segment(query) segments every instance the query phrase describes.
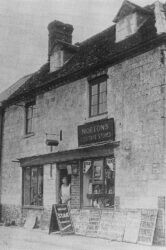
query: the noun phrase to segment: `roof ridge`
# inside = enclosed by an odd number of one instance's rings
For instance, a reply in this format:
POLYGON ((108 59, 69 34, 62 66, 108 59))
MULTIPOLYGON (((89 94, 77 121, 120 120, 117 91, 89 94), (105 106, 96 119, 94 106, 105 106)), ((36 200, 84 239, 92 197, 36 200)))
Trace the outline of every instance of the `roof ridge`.
POLYGON ((112 24, 114 25, 110 26, 107 28, 98 33, 97 33, 94 35, 86 39, 80 43, 80 46, 84 45, 90 41, 92 41, 106 32, 107 32, 114 28, 115 26, 115 24, 112 24))

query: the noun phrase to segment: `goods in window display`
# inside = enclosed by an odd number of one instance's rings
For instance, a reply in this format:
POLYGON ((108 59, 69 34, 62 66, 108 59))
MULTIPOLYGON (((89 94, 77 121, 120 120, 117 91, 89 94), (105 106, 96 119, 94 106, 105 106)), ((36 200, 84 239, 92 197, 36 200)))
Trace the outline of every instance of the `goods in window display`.
POLYGON ((83 164, 83 172, 84 174, 87 173, 91 166, 91 161, 84 161, 83 164))
POLYGON ((36 167, 26 167, 23 171, 23 205, 25 206, 29 205, 36 206, 42 206, 43 204, 43 168, 40 166, 36 167))
MULTIPOLYGON (((114 185, 115 173, 114 158, 103 158, 101 159, 91 160, 91 168, 89 168, 87 172, 85 170, 83 173, 83 187, 84 193, 87 189, 86 193, 86 197, 83 193, 84 204, 87 206, 91 206, 99 208, 106 207, 113 207, 114 203, 114 185)), ((85 163, 83 163, 84 167, 85 163)))

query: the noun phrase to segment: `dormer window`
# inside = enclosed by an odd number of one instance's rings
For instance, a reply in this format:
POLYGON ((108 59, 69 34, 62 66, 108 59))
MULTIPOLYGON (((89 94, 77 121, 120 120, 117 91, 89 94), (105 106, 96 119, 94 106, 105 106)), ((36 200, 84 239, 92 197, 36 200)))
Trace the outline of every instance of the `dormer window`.
POLYGON ((57 70, 62 67, 64 59, 64 54, 62 50, 60 49, 58 50, 56 50, 51 54, 50 59, 50 72, 53 72, 57 70))
POLYGON ((122 40, 135 33, 137 30, 138 25, 137 24, 137 13, 132 13, 134 14, 131 14, 125 17, 119 21, 116 25, 116 42, 118 42, 122 40))
POLYGON ((118 13, 114 19, 113 21, 116 23, 116 42, 119 42, 136 33, 138 30, 152 13, 152 11, 148 9, 143 8, 129 1, 125 0, 124 1, 118 13))

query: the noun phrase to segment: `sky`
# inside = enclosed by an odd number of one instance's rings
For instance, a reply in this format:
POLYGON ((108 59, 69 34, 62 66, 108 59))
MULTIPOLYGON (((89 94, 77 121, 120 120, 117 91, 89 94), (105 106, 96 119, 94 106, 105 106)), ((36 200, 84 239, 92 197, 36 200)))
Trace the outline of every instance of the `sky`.
MULTIPOLYGON (((0 92, 7 88, 23 76, 34 72, 40 68, 43 64, 47 62, 48 48, 48 32, 47 27, 50 22, 54 20, 58 20, 63 22, 72 24, 74 26, 73 37, 73 43, 80 42, 105 29, 112 25, 112 21, 120 8, 123 0, 0 0, 0 81, 0 92)), ((155 2, 155 0, 131 0, 132 2, 142 6, 155 2)))

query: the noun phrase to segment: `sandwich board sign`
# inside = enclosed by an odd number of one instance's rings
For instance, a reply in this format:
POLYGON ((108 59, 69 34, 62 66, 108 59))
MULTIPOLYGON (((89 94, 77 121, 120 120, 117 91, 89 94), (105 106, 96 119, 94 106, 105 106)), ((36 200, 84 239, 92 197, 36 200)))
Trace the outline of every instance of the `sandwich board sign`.
POLYGON ((52 207, 51 219, 50 221, 49 234, 53 232, 54 232, 61 231, 59 232, 63 235, 66 234, 74 234, 74 228, 72 223, 71 218, 67 204, 54 204, 52 207))

